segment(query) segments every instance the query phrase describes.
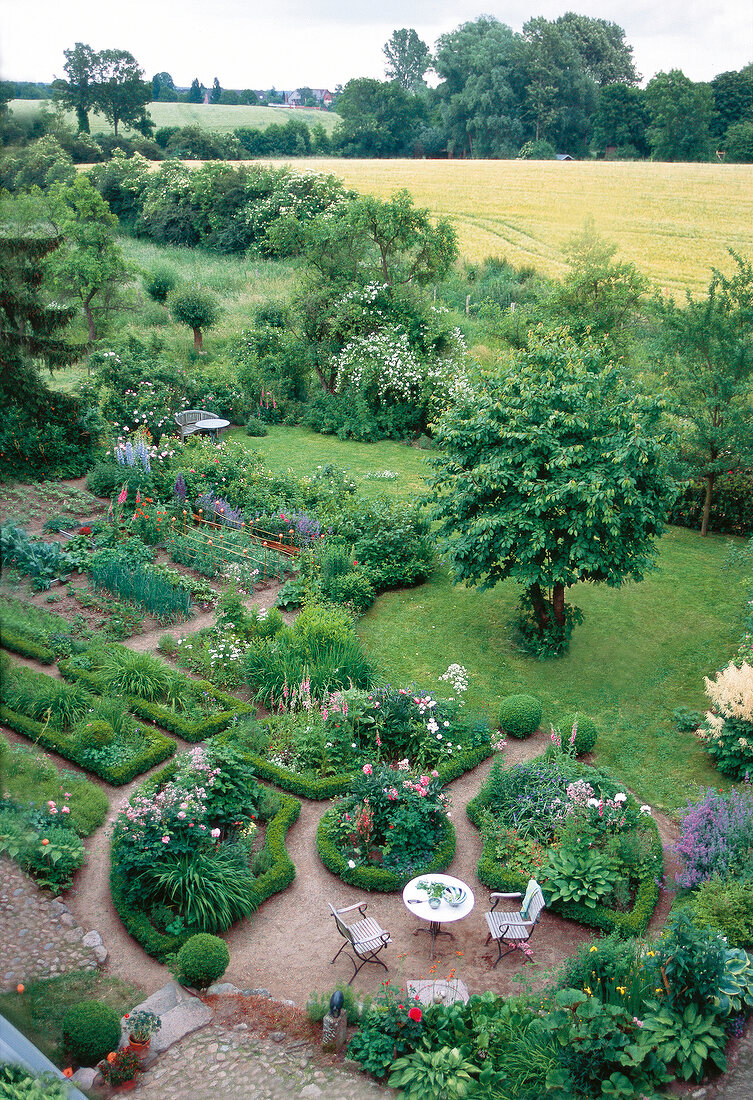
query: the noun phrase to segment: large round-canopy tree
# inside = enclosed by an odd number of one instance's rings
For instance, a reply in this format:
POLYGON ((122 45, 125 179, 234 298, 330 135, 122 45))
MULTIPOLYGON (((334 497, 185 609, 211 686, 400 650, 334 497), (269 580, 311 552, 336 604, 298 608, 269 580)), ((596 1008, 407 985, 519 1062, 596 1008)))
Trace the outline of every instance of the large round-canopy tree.
POLYGON ((553 631, 566 644, 568 617, 564 591, 580 581, 602 582, 612 586, 639 580, 652 565, 673 488, 663 458, 662 404, 634 390, 597 341, 587 337, 576 343, 566 328, 546 334, 541 328, 529 336, 529 347, 493 376, 481 377, 464 399, 441 417, 436 435, 442 453, 432 461, 431 499, 457 580, 487 588, 509 577, 523 583, 541 637, 553 631))

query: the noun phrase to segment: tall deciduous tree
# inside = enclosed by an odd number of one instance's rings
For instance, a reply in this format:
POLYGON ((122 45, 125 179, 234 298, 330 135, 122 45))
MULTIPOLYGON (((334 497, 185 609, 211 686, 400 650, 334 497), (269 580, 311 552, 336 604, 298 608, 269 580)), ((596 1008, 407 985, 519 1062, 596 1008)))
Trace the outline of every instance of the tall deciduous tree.
POLYGON ((645 90, 645 99, 649 113, 648 139, 654 159, 674 161, 699 161, 708 159, 711 145, 710 127, 713 108, 713 95, 709 84, 695 84, 679 70, 673 70, 667 73, 661 71, 649 82, 645 90))
POLYGON ((153 129, 153 124, 146 111, 146 105, 151 101, 152 85, 143 79, 144 74, 131 53, 121 50, 106 50, 98 54, 98 68, 95 101, 97 107, 113 126, 116 136, 121 122, 148 136, 153 129))
POLYGON ((334 131, 333 138, 346 156, 371 157, 387 157, 403 155, 407 153, 425 115, 425 108, 422 100, 405 92, 397 83, 379 81, 369 78, 358 78, 348 82, 338 100, 337 110, 341 120, 334 131))
POLYGON ((683 429, 683 455, 689 469, 706 484, 701 534, 708 534, 710 510, 717 476, 727 469, 753 465, 753 265, 732 252, 737 269, 730 277, 714 269, 707 294, 695 300, 689 293, 682 309, 669 299, 661 303, 662 333, 666 353, 664 383, 676 400, 676 411, 683 429))
POLYGON ((64 50, 66 62, 64 67, 68 80, 56 80, 53 84, 54 98, 60 103, 76 112, 79 132, 90 133, 89 112, 96 106, 96 85, 98 77, 98 54, 87 44, 77 42, 73 48, 64 50))
POLYGON ((650 151, 647 139, 648 113, 642 90, 623 84, 611 84, 600 90, 596 115, 593 126, 592 146, 601 153, 612 145, 622 157, 628 155, 642 157, 647 156, 650 151))
POLYGON ((437 91, 443 123, 448 136, 452 155, 486 157, 516 155, 527 135, 521 112, 523 85, 521 66, 525 43, 508 26, 489 16, 482 17, 438 38, 434 67, 442 82, 437 91))
POLYGON ((625 42, 625 31, 617 23, 569 12, 556 20, 556 25, 570 37, 582 61, 586 73, 601 87, 613 84, 635 84, 639 78, 632 57, 632 47, 625 42))
POLYGON ((173 319, 192 328, 194 336, 194 349, 199 354, 203 354, 203 332, 216 324, 221 311, 216 299, 213 295, 197 286, 186 285, 176 288, 168 297, 168 305, 173 319))
POLYGON ((50 257, 49 266, 56 288, 63 298, 80 301, 87 322, 90 343, 97 339, 96 313, 106 313, 114 307, 117 294, 130 275, 116 238, 118 220, 86 176, 78 175, 72 182, 55 184, 47 199, 50 220, 62 240, 62 246, 50 257))
POLYGON ((387 61, 385 72, 388 78, 397 82, 405 91, 412 92, 425 85, 424 76, 431 63, 430 52, 427 45, 419 37, 415 29, 402 28, 394 31, 390 39, 383 47, 383 52, 387 61))
POLYGON ((533 129, 534 140, 546 139, 562 151, 583 154, 596 106, 597 94, 595 82, 587 73, 579 53, 569 35, 556 24, 542 18, 534 18, 524 25, 523 32, 527 45, 524 66, 526 84, 525 95, 526 114, 533 129))
POLYGON ((222 88, 217 77, 214 77, 213 84, 209 94, 209 100, 211 104, 219 104, 222 94, 222 88))
POLYGON ((205 90, 203 85, 199 81, 197 77, 195 77, 192 82, 186 97, 187 102, 192 103, 203 103, 204 95, 205 90))
POLYGON ((576 342, 565 329, 547 334, 540 330, 531 336, 528 349, 497 374, 480 380, 466 400, 447 411, 439 422, 437 438, 441 453, 433 462, 432 501, 457 581, 488 588, 509 577, 524 584, 542 636, 553 618, 560 628, 566 624, 565 590, 581 581, 601 582, 613 587, 640 580, 653 563, 671 488, 662 460, 661 403, 631 391, 618 367, 606 358, 600 345, 590 338, 576 342))

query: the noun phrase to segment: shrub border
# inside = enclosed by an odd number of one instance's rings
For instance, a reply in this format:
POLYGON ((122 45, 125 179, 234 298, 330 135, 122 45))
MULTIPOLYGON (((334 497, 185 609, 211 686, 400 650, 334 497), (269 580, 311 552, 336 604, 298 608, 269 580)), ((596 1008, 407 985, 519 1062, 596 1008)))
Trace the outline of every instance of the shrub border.
MULTIPOLYGON (((600 905, 593 908, 574 902, 554 902, 551 907, 553 912, 582 924, 609 932, 616 931, 625 936, 640 936, 644 934, 659 899, 659 887, 656 883, 654 871, 639 881, 633 908, 627 912, 619 912, 600 905)), ((482 854, 477 865, 477 876, 484 885, 495 891, 525 891, 527 880, 522 877, 505 872, 484 842, 482 854)), ((488 778, 479 792, 466 806, 466 814, 473 825, 480 830, 481 822, 481 813, 488 803, 486 793, 488 778)), ((583 778, 595 772, 612 782, 624 787, 610 772, 579 762, 576 767, 583 770, 583 778)), ((655 820, 651 816, 650 821, 654 835, 652 854, 663 858, 663 848, 655 820)))
MULTIPOLYGON (((174 672, 178 676, 184 678, 191 688, 210 692, 217 701, 226 705, 226 709, 203 720, 186 720, 164 705, 145 700, 133 695, 124 695, 123 699, 129 709, 144 719, 152 722, 190 742, 197 742, 223 731, 239 717, 253 714, 255 708, 231 695, 218 689, 207 680, 195 680, 181 672, 174 672)), ((70 659, 61 659, 57 664, 63 678, 83 682, 89 689, 102 696, 107 695, 110 689, 106 677, 100 674, 71 665, 70 659)))
POLYGON ((339 806, 334 805, 322 815, 317 829, 316 845, 319 856, 325 867, 345 882, 367 891, 393 892, 401 889, 417 875, 441 872, 448 867, 455 855, 456 841, 455 829, 445 816, 442 820, 440 837, 437 842, 434 855, 426 865, 402 875, 379 867, 349 867, 347 858, 342 855, 330 837, 330 830, 339 806))
POLYGON ((64 732, 15 712, 4 704, 0 704, 0 719, 17 732, 38 744, 77 764, 87 772, 98 776, 113 786, 120 786, 165 760, 175 752, 176 743, 159 732, 139 723, 138 728, 148 741, 148 747, 144 753, 118 765, 96 767, 82 761, 79 751, 72 746, 64 732))
MULTIPOLYGON (((272 866, 256 878, 250 894, 255 909, 274 894, 282 891, 294 881, 296 871, 285 845, 286 833, 298 818, 301 807, 300 801, 290 795, 276 791, 271 793, 281 801, 278 810, 267 823, 263 851, 268 849, 273 859, 272 866)), ((111 849, 110 891, 113 904, 126 930, 149 955, 163 962, 171 954, 176 952, 193 933, 187 932, 177 935, 159 932, 143 911, 128 903, 124 892, 125 876, 117 865, 118 840, 114 840, 111 849)), ((146 792, 175 775, 176 763, 172 761, 156 775, 149 777, 132 795, 146 792)))

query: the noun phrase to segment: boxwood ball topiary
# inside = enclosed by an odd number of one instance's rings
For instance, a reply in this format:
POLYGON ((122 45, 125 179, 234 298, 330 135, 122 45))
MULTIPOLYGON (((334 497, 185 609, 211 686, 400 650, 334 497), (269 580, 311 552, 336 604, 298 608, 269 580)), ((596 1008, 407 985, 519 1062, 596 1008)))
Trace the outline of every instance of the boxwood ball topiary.
POLYGON ((177 965, 179 978, 183 983, 200 988, 206 987, 219 979, 224 973, 230 961, 229 951, 224 941, 218 937, 205 933, 200 933, 190 937, 180 949, 177 956, 177 965))
POLYGON ((541 701, 535 696, 523 694, 509 696, 503 700, 500 710, 500 725, 507 735, 520 739, 527 738, 540 727, 543 710, 541 701))
POLYGON ((592 752, 596 744, 598 733, 597 728, 593 720, 584 714, 569 714, 561 717, 555 725, 560 732, 564 745, 568 742, 572 733, 573 726, 577 718, 577 727, 575 743, 575 753, 579 756, 592 752))
POLYGON ((62 1028, 63 1039, 72 1057, 85 1066, 92 1066, 103 1059, 109 1053, 117 1049, 121 1036, 120 1018, 116 1010, 108 1005, 92 1000, 86 1000, 73 1005, 68 1011, 63 1019, 62 1028))

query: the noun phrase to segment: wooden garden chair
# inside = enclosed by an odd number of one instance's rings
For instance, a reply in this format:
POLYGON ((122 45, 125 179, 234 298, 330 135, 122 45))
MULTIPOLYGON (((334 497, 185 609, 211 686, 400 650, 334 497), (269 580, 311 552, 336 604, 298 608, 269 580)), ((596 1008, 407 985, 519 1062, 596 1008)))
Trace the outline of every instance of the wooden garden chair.
POLYGON ((541 888, 535 879, 530 878, 525 895, 518 893, 506 893, 494 892, 489 895, 493 902, 491 910, 485 914, 489 931, 486 941, 487 945, 491 939, 497 941, 499 952, 498 957, 494 964, 495 969, 501 959, 529 940, 545 906, 545 901, 541 888), (520 899, 520 909, 512 911, 497 911, 496 907, 502 899, 520 899), (503 943, 509 946, 504 953, 502 949, 503 943))

